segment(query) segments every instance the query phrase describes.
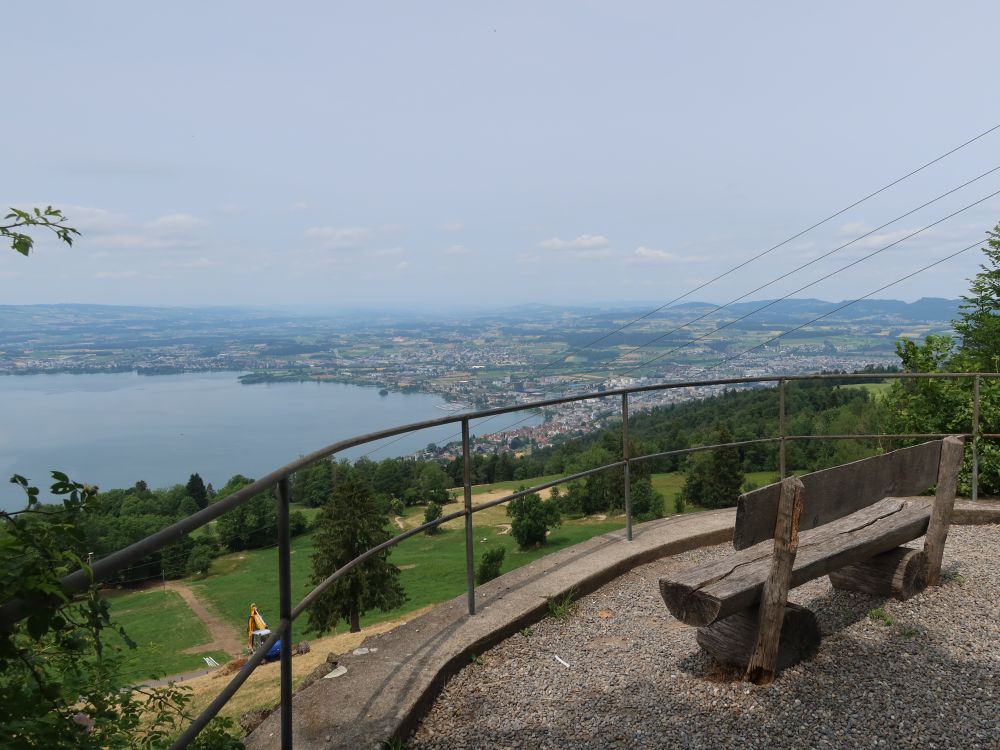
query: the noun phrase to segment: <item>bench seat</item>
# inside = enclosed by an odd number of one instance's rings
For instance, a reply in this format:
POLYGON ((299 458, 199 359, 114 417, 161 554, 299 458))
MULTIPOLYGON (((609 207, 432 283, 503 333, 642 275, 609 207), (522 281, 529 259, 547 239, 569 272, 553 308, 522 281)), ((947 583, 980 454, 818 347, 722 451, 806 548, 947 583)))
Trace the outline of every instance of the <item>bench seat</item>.
MULTIPOLYGON (((850 564, 865 560, 918 538, 927 531, 934 497, 888 497, 851 514, 799 534, 798 548, 792 568, 790 587, 794 587, 850 564)), ((706 626, 757 604, 772 565, 774 541, 768 540, 735 553, 721 560, 678 572, 660 580, 660 591, 671 615, 691 626, 706 626)))

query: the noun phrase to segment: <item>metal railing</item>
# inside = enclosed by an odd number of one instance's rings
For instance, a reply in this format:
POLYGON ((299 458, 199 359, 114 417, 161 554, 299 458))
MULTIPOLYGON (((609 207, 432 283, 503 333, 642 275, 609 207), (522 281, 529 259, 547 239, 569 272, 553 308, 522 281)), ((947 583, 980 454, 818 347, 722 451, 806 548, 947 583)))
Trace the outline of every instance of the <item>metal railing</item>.
MULTIPOLYGON (((81 591, 94 581, 104 580, 133 563, 157 551, 264 492, 274 489, 277 503, 279 609, 279 624, 213 701, 174 742, 172 750, 185 748, 243 685, 275 643, 280 639, 280 665, 281 743, 283 750, 292 749, 292 623, 331 585, 363 562, 411 537, 459 518, 465 518, 466 574, 469 616, 476 613, 473 555, 472 514, 542 490, 622 467, 626 541, 633 539, 633 523, 630 487, 631 466, 635 463, 727 447, 778 443, 779 477, 785 478, 787 471, 787 446, 789 442, 819 440, 878 440, 935 439, 954 434, 972 438, 972 499, 978 499, 979 441, 983 438, 1000 438, 1000 434, 980 431, 981 378, 1000 378, 1000 373, 868 373, 858 374, 784 375, 694 381, 637 386, 563 397, 455 415, 399 426, 338 441, 285 465, 227 497, 135 543, 93 563, 90 574, 82 568, 63 578, 62 585, 69 594, 81 591), (321 582, 293 608, 291 599, 290 530, 289 526, 290 482, 292 475, 318 461, 357 446, 416 431, 449 424, 461 424, 464 508, 403 532, 357 556, 321 582), (536 409, 611 397, 621 397, 622 437, 622 460, 555 479, 476 505, 472 504, 470 425, 471 420, 536 409), (904 433, 823 435, 787 435, 786 384, 803 381, 926 379, 971 379, 973 384, 971 431, 966 433, 904 433), (778 436, 679 449, 637 456, 629 455, 630 394, 719 386, 748 386, 776 384, 778 392, 778 436)), ((0 630, 8 630, 28 614, 29 602, 15 600, 0 607, 0 630)))

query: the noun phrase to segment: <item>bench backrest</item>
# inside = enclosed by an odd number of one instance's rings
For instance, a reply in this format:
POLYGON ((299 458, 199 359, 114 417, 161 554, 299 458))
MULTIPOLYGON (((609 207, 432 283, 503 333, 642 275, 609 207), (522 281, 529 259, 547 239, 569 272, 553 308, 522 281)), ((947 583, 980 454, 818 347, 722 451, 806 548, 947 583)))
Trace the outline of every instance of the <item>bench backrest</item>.
MULTIPOLYGON (((802 513, 797 527, 801 531, 817 527, 852 513, 888 497, 919 495, 937 483, 942 441, 937 440, 801 476, 804 487, 802 513)), ((734 549, 741 550, 774 537, 780 487, 780 482, 741 495, 738 500, 734 540, 734 549)))

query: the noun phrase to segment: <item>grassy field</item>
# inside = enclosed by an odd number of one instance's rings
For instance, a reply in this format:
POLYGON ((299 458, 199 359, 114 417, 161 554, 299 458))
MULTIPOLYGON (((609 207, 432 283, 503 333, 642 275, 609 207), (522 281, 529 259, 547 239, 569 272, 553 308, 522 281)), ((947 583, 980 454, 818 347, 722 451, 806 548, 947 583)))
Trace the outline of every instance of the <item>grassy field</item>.
POLYGON ((126 657, 126 675, 137 680, 148 678, 154 674, 173 674, 204 668, 203 656, 212 656, 220 663, 228 660, 228 656, 220 651, 181 653, 185 650, 210 641, 210 634, 198 618, 175 592, 153 588, 138 592, 107 592, 104 597, 111 601, 114 619, 122 626, 138 647, 134 650, 127 649, 123 640, 116 636, 109 638, 112 647, 121 648, 126 657))
POLYGON ((878 383, 857 383, 840 386, 842 388, 860 390, 866 390, 872 398, 877 400, 884 398, 893 385, 889 382, 882 382, 878 383))
MULTIPOLYGON (((185 603, 173 592, 156 589, 140 592, 112 593, 113 613, 141 648, 136 653, 136 676, 146 676, 150 671, 171 674, 201 667, 201 654, 181 654, 185 650, 210 641, 209 634, 185 603)), ((409 599, 404 605, 387 613, 371 612, 362 618, 362 627, 397 618, 415 610, 453 598, 465 591, 465 551, 463 522, 460 518, 434 536, 420 535, 400 543, 392 552, 391 561, 401 568, 401 579, 409 599)), ((242 638, 250 603, 256 603, 266 620, 276 622, 278 611, 277 572, 277 548, 227 554, 215 560, 206 579, 184 581, 219 619, 231 626, 234 636, 242 638)), ((625 517, 572 519, 552 530, 547 546, 539 550, 521 551, 506 529, 505 507, 497 507, 474 515, 475 563, 484 551, 497 546, 506 549, 503 573, 529 563, 545 555, 623 526, 625 517)), ((305 535, 292 540, 292 571, 293 601, 299 601, 311 588, 312 535, 305 535)), ((652 475, 653 487, 664 495, 666 515, 674 514, 674 500, 683 483, 682 473, 652 475)), ((477 486, 474 495, 511 492, 523 485, 541 484, 555 476, 477 486)), ((408 508, 401 522, 408 528, 422 522, 423 507, 408 508)), ((317 636, 308 630, 305 616, 296 623, 295 640, 317 636)), ((772 472, 759 472, 746 478, 759 486, 776 479, 772 472)), ((216 652, 209 654, 221 662, 224 656, 216 652)), ((317 510, 302 508, 311 517, 317 510)), ((336 632, 345 632, 346 626, 342 623, 336 632)))

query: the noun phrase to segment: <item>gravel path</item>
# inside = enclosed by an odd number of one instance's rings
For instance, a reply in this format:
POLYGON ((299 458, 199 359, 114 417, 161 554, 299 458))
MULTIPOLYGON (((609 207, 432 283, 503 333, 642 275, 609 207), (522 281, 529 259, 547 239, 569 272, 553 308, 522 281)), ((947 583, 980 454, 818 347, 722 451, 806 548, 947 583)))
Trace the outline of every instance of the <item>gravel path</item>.
POLYGON ((943 585, 903 602, 833 590, 825 577, 794 589, 789 599, 815 610, 825 637, 816 658, 783 672, 772 686, 755 687, 716 667, 695 643, 695 630, 670 618, 656 585, 661 574, 729 554, 731 545, 697 550, 640 567, 578 602, 572 615, 564 620, 548 618, 484 654, 450 681, 407 746, 416 750, 468 748, 820 748, 1000 748, 1000 526, 952 527, 946 548, 943 585), (881 607, 890 623, 868 616, 881 607))

